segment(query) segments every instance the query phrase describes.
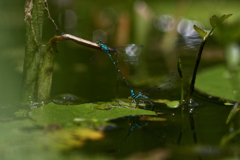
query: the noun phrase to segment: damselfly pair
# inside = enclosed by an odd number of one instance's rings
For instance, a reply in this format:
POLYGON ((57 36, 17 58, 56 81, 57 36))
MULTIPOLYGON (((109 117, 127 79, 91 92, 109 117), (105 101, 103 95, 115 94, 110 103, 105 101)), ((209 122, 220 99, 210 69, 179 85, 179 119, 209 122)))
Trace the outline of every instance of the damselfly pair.
MULTIPOLYGON (((109 46, 102 44, 101 40, 100 40, 97 42, 102 50, 106 52, 112 61, 116 68, 118 72, 121 76, 122 78, 125 82, 130 90, 131 94, 130 98, 132 99, 132 100, 129 106, 131 106, 132 103, 135 103, 135 107, 137 104, 137 100, 140 99, 144 99, 148 100, 152 107, 151 111, 152 110, 154 110, 154 105, 153 103, 148 96, 145 95, 148 93, 150 93, 162 91, 168 89, 173 88, 175 87, 173 83, 175 79, 176 80, 178 76, 179 75, 175 72, 174 72, 167 76, 162 79, 161 80, 161 81, 149 89, 146 90, 135 94, 133 90, 128 83, 122 74, 120 70, 115 62, 112 57, 110 53, 121 53, 116 49, 110 48, 109 46)), ((136 48, 139 47, 143 47, 142 45, 140 46, 135 46, 136 48)))

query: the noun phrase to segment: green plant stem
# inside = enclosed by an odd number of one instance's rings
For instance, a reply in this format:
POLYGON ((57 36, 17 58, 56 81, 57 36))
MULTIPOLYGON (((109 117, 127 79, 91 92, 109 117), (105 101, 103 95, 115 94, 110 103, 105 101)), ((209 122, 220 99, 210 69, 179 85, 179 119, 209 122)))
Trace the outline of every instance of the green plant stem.
POLYGON ((44 0, 26 0, 25 9, 25 17, 24 19, 26 27, 26 34, 25 39, 26 43, 25 50, 25 55, 23 73, 22 92, 21 96, 23 103, 28 103, 35 98, 36 88, 37 79, 39 66, 40 62, 40 55, 41 51, 42 35, 43 20, 44 12, 44 0))
POLYGON ((186 102, 188 102, 190 99, 194 91, 194 88, 196 76, 199 64, 200 64, 201 57, 204 46, 206 42, 207 41, 203 41, 200 46, 199 53, 198 51, 198 56, 196 61, 193 73, 191 83, 189 89, 188 94, 186 98, 186 102))
POLYGON ((59 37, 53 37, 52 40, 51 38, 47 44, 47 47, 45 53, 44 52, 43 62, 40 70, 39 73, 37 92, 37 97, 38 101, 45 101, 49 100, 50 96, 52 80, 52 76, 54 64, 54 58, 57 52, 57 48, 56 44, 57 40, 59 37))
POLYGON ((45 53, 44 53, 42 65, 40 69, 38 77, 37 90, 37 100, 40 102, 48 102, 50 98, 51 89, 52 81, 52 77, 54 65, 54 59, 57 52, 57 43, 62 41, 69 40, 73 41, 81 45, 82 45, 96 49, 101 50, 101 49, 98 44, 92 42, 73 36, 69 34, 64 34, 64 35, 52 37, 47 44, 45 53))
POLYGON ((189 102, 194 91, 194 89, 196 77, 197 72, 199 64, 200 64, 201 57, 203 49, 208 38, 211 34, 213 31, 215 27, 207 34, 209 35, 205 37, 202 42, 200 46, 197 58, 194 69, 191 82, 188 93, 185 100, 185 103, 188 103, 189 102))
POLYGON ((183 80, 182 77, 181 80, 181 98, 180 105, 183 103, 184 95, 183 80))
POLYGON ((178 61, 177 66, 178 72, 181 79, 181 95, 180 106, 183 102, 184 95, 182 94, 184 94, 183 85, 183 80, 182 67, 181 61, 180 57, 178 57, 178 61))

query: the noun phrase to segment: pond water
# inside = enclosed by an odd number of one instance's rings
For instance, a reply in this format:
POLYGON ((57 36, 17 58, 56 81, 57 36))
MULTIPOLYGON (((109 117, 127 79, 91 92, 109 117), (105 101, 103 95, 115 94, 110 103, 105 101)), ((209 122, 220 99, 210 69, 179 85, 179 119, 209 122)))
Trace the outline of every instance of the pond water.
MULTIPOLYGON (((111 120, 111 125, 97 127, 91 126, 84 127, 101 133, 101 138, 97 139, 86 140, 80 136, 76 136, 76 131, 69 131, 73 126, 78 129, 78 124, 66 126, 57 123, 41 125, 30 115, 34 113, 29 109, 35 105, 20 105, 19 101, 22 79, 22 68, 24 56, 24 28, 23 1, 15 4, 0 1, 0 8, 7 5, 11 6, 1 11, 3 15, 7 13, 9 17, 3 18, 0 32, 5 36, 0 41, 2 52, 0 63, 0 74, 2 78, 0 82, 1 93, 0 114, 0 157, 5 160, 18 159, 134 159, 239 159, 239 140, 237 136, 227 145, 222 145, 225 136, 238 130, 239 120, 237 115, 230 124, 225 124, 233 105, 225 105, 221 99, 211 97, 198 91, 194 92, 193 99, 196 103, 182 108, 170 108, 166 104, 155 102, 160 100, 180 100, 180 83, 171 91, 149 95, 150 99, 154 101, 156 115, 153 120, 148 116, 128 116, 111 120), (66 131, 75 137, 69 140, 66 131), (11 18, 15 18, 12 22, 2 23, 11 18), (21 16, 21 20, 17 18, 17 12, 21 16)), ((177 70, 177 57, 181 58, 183 67, 184 83, 184 91, 186 95, 201 39, 191 27, 195 23, 200 27, 209 26, 208 18, 216 13, 227 14, 229 10, 239 18, 238 2, 233 2, 226 5, 222 0, 221 3, 199 2, 187 3, 176 9, 178 0, 171 3, 163 2, 152 2, 146 3, 142 1, 121 3, 115 4, 109 1, 99 2, 90 1, 83 3, 72 1, 50 1, 49 6, 53 18, 64 32, 92 41, 101 40, 109 46, 133 44, 144 45, 139 53, 135 55, 131 54, 127 55, 123 53, 113 57, 125 78, 136 93, 152 86, 162 77, 177 70), (184 15, 181 21, 177 21, 177 17, 173 17, 173 13, 180 13, 184 15), (206 13, 198 10, 199 7, 207 7, 206 13), (185 7, 189 8, 185 14, 180 12, 185 7), (127 13, 126 8, 130 9, 127 13)), ((54 103, 62 105, 72 105, 88 103, 106 102, 127 99, 131 94, 128 87, 118 74, 111 60, 105 52, 92 49, 68 41, 58 43, 58 52, 55 61, 51 95, 54 103)), ((223 49, 220 42, 215 37, 210 39, 205 48, 203 57, 199 68, 199 72, 203 71, 214 65, 224 63, 223 49)), ((43 45, 55 34, 53 25, 47 17, 44 21, 43 40, 43 45)), ((152 106, 146 100, 147 110, 152 106)), ((70 112, 61 118, 66 119, 70 112)), ((41 106, 39 110, 45 111, 41 106)), ((45 44, 41 50, 45 50, 45 44)))

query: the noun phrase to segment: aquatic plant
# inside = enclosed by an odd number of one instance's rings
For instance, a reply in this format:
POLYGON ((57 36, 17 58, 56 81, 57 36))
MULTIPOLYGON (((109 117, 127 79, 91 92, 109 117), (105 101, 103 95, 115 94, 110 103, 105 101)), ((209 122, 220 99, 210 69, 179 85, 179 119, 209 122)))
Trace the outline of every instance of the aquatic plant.
POLYGON ((195 30, 200 36, 202 39, 202 43, 200 45, 197 58, 196 61, 193 73, 190 85, 187 96, 186 97, 185 102, 189 102, 194 91, 194 88, 196 77, 197 72, 199 64, 200 64, 201 57, 203 50, 204 47, 206 42, 212 33, 213 33, 214 29, 230 17, 233 14, 228 14, 220 17, 220 18, 215 15, 210 18, 210 22, 212 29, 209 31, 205 31, 197 26, 195 25, 193 26, 195 30))

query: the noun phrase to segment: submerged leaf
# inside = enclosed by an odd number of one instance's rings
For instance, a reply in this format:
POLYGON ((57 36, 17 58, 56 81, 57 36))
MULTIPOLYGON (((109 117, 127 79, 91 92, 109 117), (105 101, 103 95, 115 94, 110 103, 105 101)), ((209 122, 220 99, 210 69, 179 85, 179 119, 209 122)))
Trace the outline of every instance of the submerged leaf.
POLYGON ((226 123, 227 124, 228 124, 230 120, 234 117, 239 110, 239 103, 235 103, 227 118, 226 123))
POLYGON ((240 134, 240 129, 236 130, 236 131, 222 137, 220 144, 222 146, 224 146, 237 136, 240 134))
POLYGON ((82 128, 75 128, 73 129, 66 129, 62 130, 47 134, 46 137, 48 138, 48 142, 47 145, 54 149, 68 150, 81 147, 84 145, 87 140, 91 140, 93 141, 102 139, 104 137, 103 132, 91 130, 92 129, 82 128))
POLYGON ((209 34, 195 25, 193 26, 196 32, 201 36, 202 40, 205 40, 205 37, 209 34))
POLYGON ((160 117, 144 116, 142 116, 141 115, 140 120, 154 121, 165 121, 168 119, 160 117))

